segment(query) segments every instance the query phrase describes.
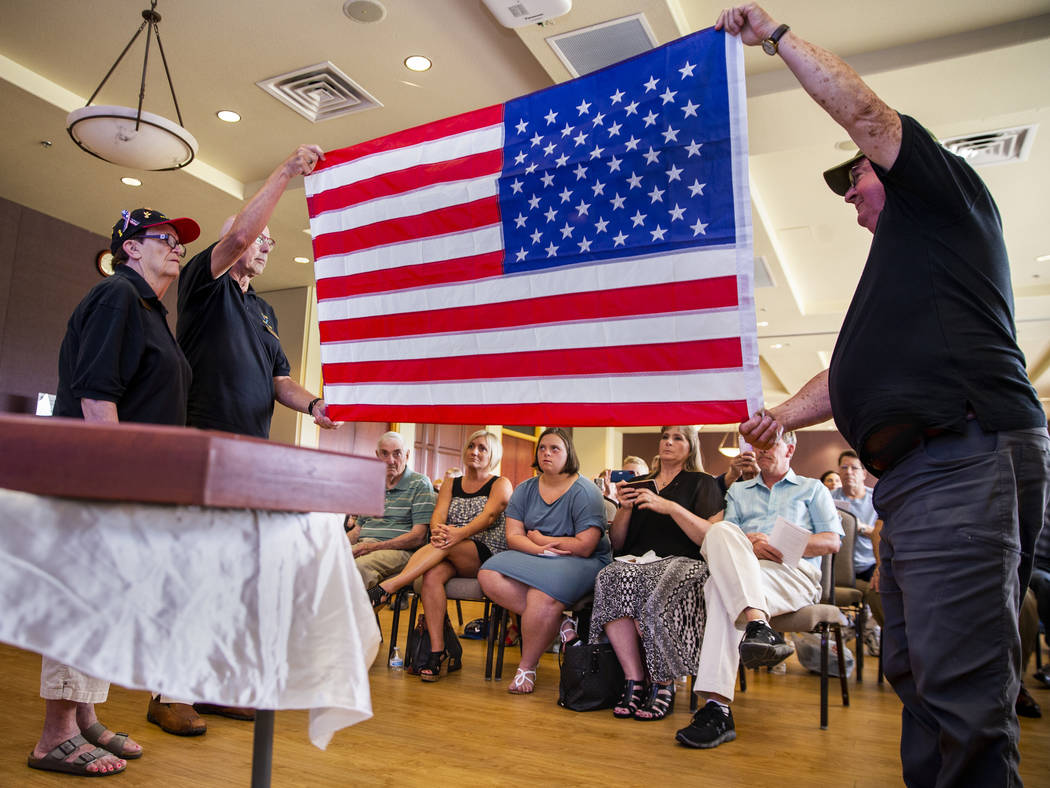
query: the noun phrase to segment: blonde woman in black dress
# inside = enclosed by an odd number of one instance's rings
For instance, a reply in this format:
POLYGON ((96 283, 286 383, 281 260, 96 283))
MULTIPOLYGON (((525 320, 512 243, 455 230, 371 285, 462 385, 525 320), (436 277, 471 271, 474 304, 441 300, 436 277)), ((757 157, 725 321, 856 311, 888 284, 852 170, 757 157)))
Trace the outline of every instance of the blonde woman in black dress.
POLYGON ((702 471, 697 430, 691 426, 664 426, 653 472, 639 479, 652 479, 658 492, 621 482, 616 486, 620 505, 609 531, 615 555, 622 557, 650 555, 650 563, 632 563, 616 560, 597 575, 590 635, 592 643, 604 630, 624 670, 626 681, 622 696, 614 710, 615 717, 660 720, 673 709, 675 677, 691 673, 696 666, 705 623, 703 588, 709 570, 700 555, 700 545, 711 524, 722 519, 725 501, 715 479, 702 471))
MULTIPOLYGON (((507 548, 505 533, 505 511, 512 492, 512 485, 508 479, 493 473, 503 456, 499 437, 483 429, 470 434, 462 453, 463 475, 445 480, 440 489, 430 524, 430 542, 415 552, 401 573, 368 590, 375 609, 386 604, 394 592, 423 576, 422 599, 426 624, 430 639, 430 657, 420 671, 422 681, 437 681, 446 657, 443 626, 447 607, 445 584, 453 577, 476 577, 481 564, 494 554, 507 548)), ((449 663, 450 670, 460 667, 449 663)))

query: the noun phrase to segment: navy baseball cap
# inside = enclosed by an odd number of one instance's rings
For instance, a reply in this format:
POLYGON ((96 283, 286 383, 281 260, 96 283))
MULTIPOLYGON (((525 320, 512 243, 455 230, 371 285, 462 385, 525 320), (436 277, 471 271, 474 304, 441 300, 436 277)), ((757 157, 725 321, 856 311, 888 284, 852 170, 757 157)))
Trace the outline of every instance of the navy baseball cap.
POLYGON ((124 210, 112 230, 110 250, 115 256, 125 241, 138 235, 147 229, 158 225, 167 224, 172 226, 178 234, 180 243, 184 245, 196 240, 200 235, 199 225, 192 219, 183 217, 179 218, 169 218, 161 212, 148 208, 139 208, 132 211, 124 210))

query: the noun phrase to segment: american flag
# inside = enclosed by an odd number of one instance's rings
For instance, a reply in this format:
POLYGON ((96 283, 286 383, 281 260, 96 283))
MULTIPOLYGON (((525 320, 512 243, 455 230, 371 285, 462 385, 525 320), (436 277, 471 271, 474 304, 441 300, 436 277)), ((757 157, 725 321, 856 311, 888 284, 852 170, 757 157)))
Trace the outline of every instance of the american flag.
POLYGON ((583 77, 527 96, 331 152, 306 182, 314 248, 325 399, 331 416, 340 420, 616 426, 736 422, 761 405, 752 286, 753 268, 741 46, 738 40, 708 29, 583 77))

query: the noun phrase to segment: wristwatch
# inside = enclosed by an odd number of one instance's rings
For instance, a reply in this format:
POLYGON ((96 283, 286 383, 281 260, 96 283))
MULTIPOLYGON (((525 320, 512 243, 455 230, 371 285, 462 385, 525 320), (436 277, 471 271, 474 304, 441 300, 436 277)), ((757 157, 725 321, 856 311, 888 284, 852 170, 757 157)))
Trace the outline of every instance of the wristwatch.
POLYGON ((774 56, 778 53, 778 44, 783 35, 791 28, 785 24, 780 24, 770 36, 761 42, 762 49, 767 55, 774 56))

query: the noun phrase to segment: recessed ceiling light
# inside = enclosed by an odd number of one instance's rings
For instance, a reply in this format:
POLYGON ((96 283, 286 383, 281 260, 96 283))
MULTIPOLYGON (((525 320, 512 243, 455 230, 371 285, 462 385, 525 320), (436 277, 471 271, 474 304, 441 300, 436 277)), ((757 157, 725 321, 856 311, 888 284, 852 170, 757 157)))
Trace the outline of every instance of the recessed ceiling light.
POLYGON ((835 147, 836 149, 848 152, 857 152, 858 149, 856 143, 850 139, 835 142, 835 147))
POLYGON ((1036 262, 1050 262, 1050 254, 1042 255, 1035 258, 1036 262))
POLYGON ((126 176, 121 178, 121 182, 125 185, 133 187, 138 187, 142 185, 142 182, 138 179, 130 176, 126 176))
POLYGON ((775 343, 770 345, 771 349, 780 349, 786 346, 782 343, 775 343))
POLYGON ((757 327, 768 327, 769 324, 768 321, 761 321, 757 323, 757 327))
POLYGON ((294 257, 293 260, 297 263, 306 264, 310 262, 310 259, 306 257, 294 257))
POLYGON ((230 110, 221 110, 216 113, 218 118, 223 121, 229 123, 235 123, 240 121, 241 117, 237 112, 230 110))
POLYGON ((432 66, 432 61, 427 57, 420 55, 413 55, 408 57, 404 61, 404 65, 410 70, 418 72, 423 72, 429 70, 432 66))

